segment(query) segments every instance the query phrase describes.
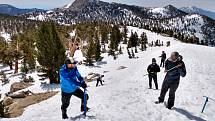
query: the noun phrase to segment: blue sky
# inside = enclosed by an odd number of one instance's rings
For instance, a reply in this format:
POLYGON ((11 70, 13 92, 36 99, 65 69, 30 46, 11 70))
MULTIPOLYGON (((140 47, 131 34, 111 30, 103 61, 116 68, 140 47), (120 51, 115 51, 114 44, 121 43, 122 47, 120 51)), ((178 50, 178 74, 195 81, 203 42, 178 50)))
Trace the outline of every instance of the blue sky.
MULTIPOLYGON (((196 7, 198 7, 215 12, 215 0, 104 0, 102 1, 113 2, 124 3, 126 4, 142 6, 149 7, 158 7, 165 6, 171 4, 177 7, 198 6, 196 7)), ((0 0, 0 4, 9 4, 13 5, 17 7, 24 8, 38 8, 49 9, 63 6, 74 1, 75 0, 0 0)))

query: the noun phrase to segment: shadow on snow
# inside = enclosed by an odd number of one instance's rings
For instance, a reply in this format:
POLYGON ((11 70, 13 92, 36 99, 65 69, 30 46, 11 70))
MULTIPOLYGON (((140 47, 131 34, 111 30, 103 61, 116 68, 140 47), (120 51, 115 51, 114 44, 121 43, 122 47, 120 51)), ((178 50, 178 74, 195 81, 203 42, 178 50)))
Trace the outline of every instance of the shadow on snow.
POLYGON ((200 117, 195 116, 191 113, 186 110, 179 108, 174 108, 172 109, 179 113, 187 117, 188 119, 196 121, 206 121, 206 120, 200 117))

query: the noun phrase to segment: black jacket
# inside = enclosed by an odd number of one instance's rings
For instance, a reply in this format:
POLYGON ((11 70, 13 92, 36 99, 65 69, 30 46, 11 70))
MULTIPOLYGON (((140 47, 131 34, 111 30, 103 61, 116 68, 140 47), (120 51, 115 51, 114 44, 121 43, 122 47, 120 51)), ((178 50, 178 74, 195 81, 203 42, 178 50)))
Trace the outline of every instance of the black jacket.
POLYGON ((162 53, 161 57, 160 55, 161 59, 162 60, 166 60, 166 53, 162 53))
POLYGON ((157 74, 155 73, 160 72, 160 68, 158 64, 150 64, 147 69, 148 73, 151 74, 157 74))
POLYGON ((178 82, 180 80, 180 76, 185 77, 186 75, 186 69, 185 65, 183 61, 178 61, 174 62, 170 59, 167 59, 165 63, 165 70, 171 70, 167 72, 165 79, 166 80, 170 82, 174 82, 172 81, 178 82), (179 64, 182 64, 182 66, 178 68, 176 68, 173 67, 175 67, 179 64), (173 69, 171 68, 175 68, 174 69, 173 69))

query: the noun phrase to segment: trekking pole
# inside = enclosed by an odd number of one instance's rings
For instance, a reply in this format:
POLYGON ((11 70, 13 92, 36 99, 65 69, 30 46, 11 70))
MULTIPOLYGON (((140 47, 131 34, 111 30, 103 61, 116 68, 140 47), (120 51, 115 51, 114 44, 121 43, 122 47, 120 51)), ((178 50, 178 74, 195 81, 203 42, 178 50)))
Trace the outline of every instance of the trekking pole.
POLYGON ((205 97, 206 97, 206 99, 203 107, 201 113, 203 113, 207 103, 209 98, 206 96, 202 96, 205 97))
POLYGON ((83 114, 86 118, 87 106, 87 89, 85 87, 84 92, 84 112, 83 114))
POLYGON ((150 74, 144 74, 143 77, 145 77, 146 76, 150 74))
POLYGON ((166 71, 169 72, 177 68, 177 66, 176 66, 172 68, 168 70, 166 71))

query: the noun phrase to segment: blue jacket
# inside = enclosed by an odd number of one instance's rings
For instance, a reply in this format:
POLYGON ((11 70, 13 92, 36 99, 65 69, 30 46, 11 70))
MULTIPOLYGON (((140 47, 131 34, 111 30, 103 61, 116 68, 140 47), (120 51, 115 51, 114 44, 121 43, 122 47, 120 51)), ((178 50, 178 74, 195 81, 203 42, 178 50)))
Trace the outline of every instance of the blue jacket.
POLYGON ((77 68, 78 67, 71 68, 73 69, 68 69, 65 64, 61 67, 60 72, 60 76, 61 86, 61 90, 66 93, 71 93, 75 91, 77 89, 84 83, 84 79, 83 78, 80 74, 77 68))
POLYGON ((170 59, 167 59, 165 63, 165 70, 167 70, 171 69, 179 64, 182 64, 182 67, 176 68, 168 72, 167 73, 165 77, 165 80, 169 82, 178 82, 180 80, 180 76, 185 77, 186 75, 186 69, 185 65, 183 61, 178 61, 174 62, 170 59))

